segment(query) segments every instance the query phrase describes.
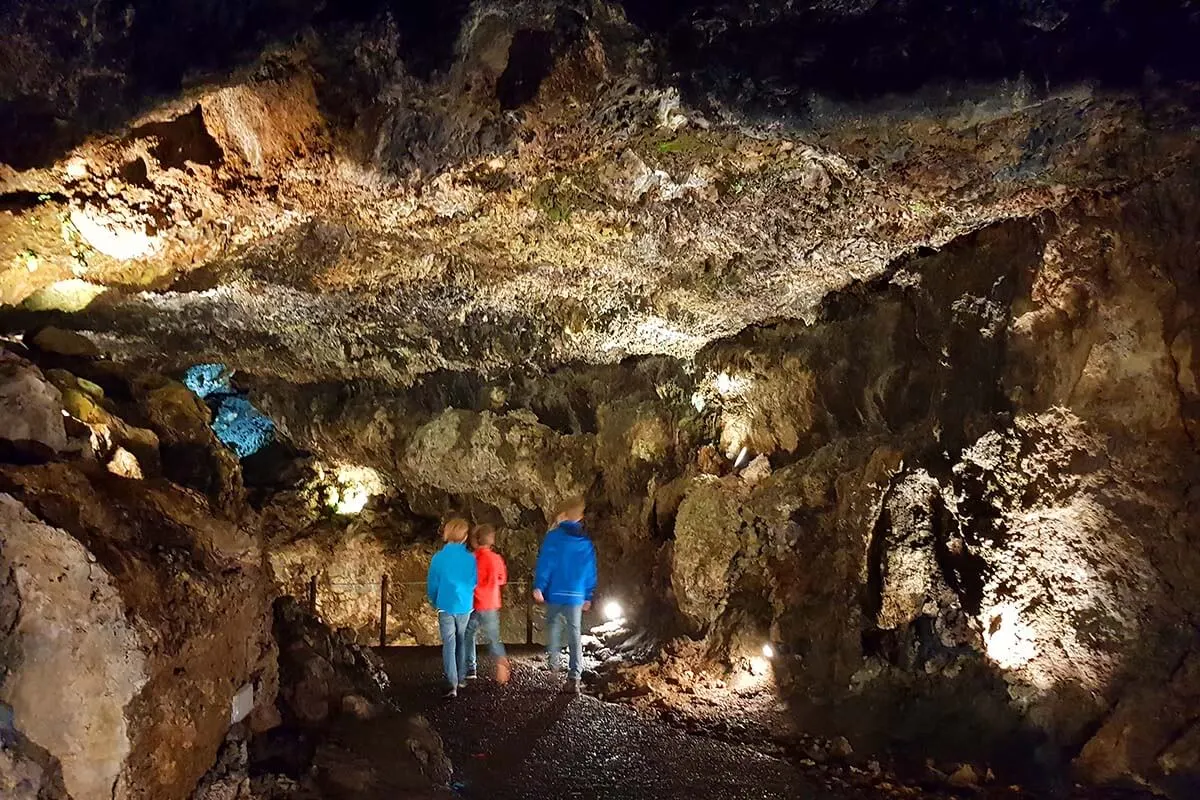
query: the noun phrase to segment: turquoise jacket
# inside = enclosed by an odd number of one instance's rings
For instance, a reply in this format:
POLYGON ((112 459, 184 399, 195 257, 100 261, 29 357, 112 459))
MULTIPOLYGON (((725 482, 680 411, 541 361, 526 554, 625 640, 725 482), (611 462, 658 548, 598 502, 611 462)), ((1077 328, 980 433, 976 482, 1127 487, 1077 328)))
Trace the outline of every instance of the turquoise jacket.
POLYGON ((447 543, 431 560, 427 578, 427 594, 430 601, 438 611, 453 614, 469 614, 473 609, 473 598, 477 580, 476 559, 463 543, 447 543))

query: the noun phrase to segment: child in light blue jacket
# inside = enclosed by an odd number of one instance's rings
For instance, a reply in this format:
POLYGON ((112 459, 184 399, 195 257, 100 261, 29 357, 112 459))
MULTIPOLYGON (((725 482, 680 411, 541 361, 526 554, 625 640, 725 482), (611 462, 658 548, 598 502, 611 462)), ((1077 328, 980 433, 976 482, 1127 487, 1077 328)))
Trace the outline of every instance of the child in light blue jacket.
POLYGON ((459 688, 465 688, 466 631, 471 615, 477 578, 476 558, 466 547, 469 525, 462 518, 453 518, 446 523, 443 530, 444 546, 431 560, 427 578, 427 596, 438 612, 438 622, 443 645, 443 665, 449 688, 445 698, 455 698, 459 688))

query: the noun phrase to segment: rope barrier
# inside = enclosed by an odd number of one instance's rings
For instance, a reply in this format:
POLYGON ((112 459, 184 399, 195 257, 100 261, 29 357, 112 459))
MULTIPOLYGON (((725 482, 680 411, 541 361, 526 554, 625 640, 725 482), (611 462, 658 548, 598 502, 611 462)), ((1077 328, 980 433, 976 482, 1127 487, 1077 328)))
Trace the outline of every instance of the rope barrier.
MULTIPOLYGON (((376 587, 380 585, 379 581, 367 582, 346 582, 328 581, 321 585, 334 586, 363 586, 376 587)), ((403 582, 389 581, 392 586, 403 585, 426 586, 427 582, 423 580, 421 581, 411 581, 403 582)), ((506 586, 522 586, 529 585, 531 581, 513 581, 503 585, 506 586)))
MULTIPOLYGON (((421 597, 423 601, 426 581, 412 581, 390 582, 389 576, 383 574, 378 582, 321 580, 319 574, 312 574, 308 579, 306 603, 312 613, 319 614, 318 608, 319 590, 323 587, 329 592, 342 595, 348 594, 361 595, 378 593, 380 602, 379 619, 379 639, 381 648, 387 644, 387 621, 392 604, 389 599, 395 595, 390 591, 396 587, 421 587, 421 597)), ((526 589, 532 585, 532 581, 528 579, 506 583, 501 590, 518 589, 523 596, 523 602, 518 601, 524 607, 526 627, 526 644, 532 644, 535 626, 532 596, 526 589)), ((512 591, 505 591, 505 594, 511 597, 512 591)), ((400 589, 401 594, 406 590, 400 589)))

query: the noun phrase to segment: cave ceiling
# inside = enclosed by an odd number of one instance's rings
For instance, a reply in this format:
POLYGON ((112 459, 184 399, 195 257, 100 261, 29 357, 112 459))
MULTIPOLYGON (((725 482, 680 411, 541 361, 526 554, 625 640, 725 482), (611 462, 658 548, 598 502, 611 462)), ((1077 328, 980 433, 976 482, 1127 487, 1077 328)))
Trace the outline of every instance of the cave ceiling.
POLYGON ((291 0, 130 3, 21 0, 0 21, 0 324, 11 333, 48 322, 83 331, 111 355, 170 370, 213 359, 262 379, 301 384, 364 381, 404 387, 437 372, 543 371, 568 362, 607 363, 650 353, 688 359, 706 345, 754 325, 813 318, 828 293, 883 275, 896 263, 998 222, 1053 212, 1084 193, 1117 194, 1194 160, 1200 12, 1193 3, 1011 1, 991 3, 844 0, 774 3, 625 2, 325 3, 291 0))

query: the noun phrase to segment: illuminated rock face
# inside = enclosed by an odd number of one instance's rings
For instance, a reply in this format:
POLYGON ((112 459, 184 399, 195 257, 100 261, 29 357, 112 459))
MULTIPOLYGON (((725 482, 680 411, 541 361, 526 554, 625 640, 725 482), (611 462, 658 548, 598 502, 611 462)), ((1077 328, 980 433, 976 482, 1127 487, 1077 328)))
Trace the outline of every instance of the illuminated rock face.
MULTIPOLYGON (((779 646, 774 669, 803 726, 856 735, 864 744, 949 759, 980 758, 1006 770, 1068 771, 1077 752, 1080 778, 1135 774, 1166 787, 1188 780, 1186 712, 1172 726, 1135 716, 1136 696, 1182 708, 1190 691, 1175 674, 1188 649, 1199 563, 1188 542, 1195 512, 1188 495, 1197 467, 1188 432, 1194 424, 1191 350, 1184 345, 1194 287, 1183 253, 1193 231, 1148 235, 1147 216, 1163 202, 1185 209, 1197 201, 1185 180, 1036 221, 991 228, 932 255, 905 261, 887 279, 829 297, 815 325, 781 323, 714 343, 685 371, 670 360, 642 359, 611 368, 575 365, 552 374, 486 381, 461 375, 420 382, 405 394, 367 386, 345 401, 262 382, 264 404, 298 442, 379 468, 402 518, 416 521, 380 559, 406 575, 402 560, 434 546, 437 518, 454 510, 505 529, 501 549, 525 570, 548 519, 546 502, 568 473, 589 499, 587 523, 599 545, 605 589, 659 624, 702 639, 714 655, 766 638, 779 646), (1137 743, 1115 770, 1105 756, 1121 738, 1116 729, 1088 739, 1114 708, 1137 743), (750 452, 738 469, 719 453, 731 425, 750 452)), ((328 546, 330 577, 375 559, 337 550, 340 536, 388 548, 389 522, 309 530, 303 552, 309 564, 328 546)), ((395 617, 419 621, 419 598, 395 617)))
POLYGON ((1095 781, 1131 777, 1187 795, 1198 774, 1194 627, 1200 619, 1196 314, 1198 225, 1194 11, 1185 3, 1132 13, 1133 4, 969 3, 929 19, 916 3, 445 3, 423 16, 361 3, 314 12, 305 3, 173 4, 133 14, 86 6, 96 48, 39 47, 56 28, 76 31, 79 17, 70 0, 49 16, 16 15, 0 25, 0 269, 0 326, 26 336, 49 384, 31 393, 32 367, 0 368, 1 441, 17 442, 21 462, 92 457, 108 480, 173 481, 207 498, 217 513, 260 520, 278 586, 300 595, 315 572, 329 618, 372 640, 377 579, 391 574, 395 641, 433 641, 419 582, 441 518, 453 512, 496 525, 514 576, 527 576, 557 502, 584 494, 606 588, 638 623, 696 638, 715 661, 751 641, 777 644, 774 672, 800 723, 914 754, 1067 771, 1095 781), (46 322, 82 331, 104 353, 173 373, 212 361, 234 368, 280 437, 241 462, 214 437, 212 413, 184 385, 164 379, 119 380, 99 361, 80 374, 34 330, 46 322), (200 59, 181 31, 215 33, 200 59), (64 407, 90 434, 58 419, 64 407))
POLYGON ((79 309, 71 325, 98 332, 106 349, 178 369, 219 357, 233 369, 300 382, 363 379, 405 385, 444 369, 498 375, 508 369, 659 354, 689 359, 710 342, 777 319, 814 319, 826 293, 883 275, 895 260, 995 223, 1059 209, 1081 192, 1105 192, 1158 176, 1195 152, 1189 92, 1177 81, 1194 76, 1188 35, 1198 24, 1185 4, 1143 13, 1047 3, 1053 24, 1031 19, 1027 3, 923 19, 923 11, 826 3, 732 9, 687 2, 666 13, 654 3, 458 2, 426 15, 363 2, 352 11, 268 0, 132 14, 103 14, 78 4, 104 57, 62 48, 54 26, 79 27, 72 0, 50 15, 31 10, 0 23, 9 58, 0 71, 0 194, 10 198, 0 230, 0 303, 79 309), (197 31, 220 29, 213 42, 195 51, 197 31), (261 56, 248 42, 280 41, 261 56), (1142 88, 1145 73, 1161 80, 1153 92, 1142 88), (106 88, 91 93, 75 83, 95 80, 106 88), (172 95, 187 80, 186 100, 172 95))
MULTIPOLYGON (((114 402, 101 387, 58 367, 47 372, 66 390, 62 395, 34 365, 5 352, 6 366, 18 366, 42 395, 60 398, 54 417, 71 432, 71 448, 35 460, 0 458, 0 651, 5 654, 0 696, 6 714, 5 745, 11 733, 36 756, 46 793, 58 779, 71 798, 185 798, 211 763, 230 724, 232 698, 247 683, 257 687, 250 707, 270 708, 274 693, 274 644, 270 637, 269 591, 260 548, 253 534, 198 494, 157 476, 159 440, 148 431, 127 425, 117 414, 138 418, 137 404, 128 395, 114 402), (78 395, 85 382, 91 384, 90 407, 78 395), (108 438, 134 444, 143 459, 108 438)), ((115 366, 72 355, 74 368, 104 382, 113 394, 142 391, 115 366)), ((170 421, 188 425, 188 414, 171 415, 161 408, 153 421, 167 440, 170 421)))
POLYGON ((11 651, 15 657, 3 686, 4 702, 13 708, 24 735, 59 758, 67 791, 76 798, 110 798, 133 745, 124 709, 147 683, 144 646, 128 619, 110 574, 89 564, 89 551, 66 533, 44 525, 8 495, 1 495, 0 508, 5 520, 3 549, 12 584, 8 589, 21 611, 11 651), (70 675, 79 691, 76 702, 67 704, 52 701, 70 675))

